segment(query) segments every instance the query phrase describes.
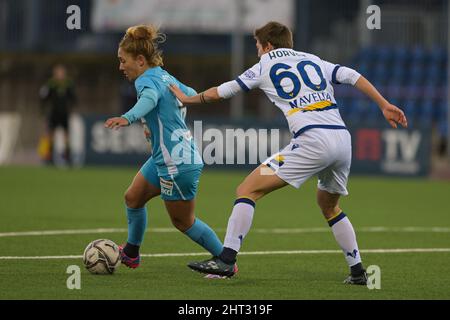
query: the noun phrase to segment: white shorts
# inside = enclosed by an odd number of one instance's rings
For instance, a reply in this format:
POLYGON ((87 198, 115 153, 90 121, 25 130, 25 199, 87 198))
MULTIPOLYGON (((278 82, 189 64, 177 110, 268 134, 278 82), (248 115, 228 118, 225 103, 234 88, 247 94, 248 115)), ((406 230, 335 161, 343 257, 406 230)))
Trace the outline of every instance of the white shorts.
POLYGON ((293 139, 284 149, 268 158, 263 163, 273 170, 267 169, 268 174, 275 174, 283 180, 298 189, 309 177, 318 174, 318 188, 333 194, 348 195, 347 186, 348 177, 350 172, 352 150, 350 133, 344 129, 327 129, 315 128, 306 131, 298 137, 293 139))

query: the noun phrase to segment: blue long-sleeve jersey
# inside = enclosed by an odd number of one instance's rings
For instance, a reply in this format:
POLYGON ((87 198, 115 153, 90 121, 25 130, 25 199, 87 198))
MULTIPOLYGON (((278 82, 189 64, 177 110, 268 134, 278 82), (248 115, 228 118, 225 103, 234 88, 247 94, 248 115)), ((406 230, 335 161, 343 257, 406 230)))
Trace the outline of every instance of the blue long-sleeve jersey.
POLYGON ((195 90, 184 85, 166 71, 160 67, 155 67, 147 70, 135 80, 135 86, 137 93, 138 100, 134 107, 122 116, 128 120, 130 124, 142 118, 146 121, 147 125, 151 131, 152 155, 156 164, 159 176, 173 175, 195 169, 204 165, 193 138, 185 123, 179 107, 179 103, 169 89, 169 84, 176 84, 186 95, 191 96, 196 94, 195 90))

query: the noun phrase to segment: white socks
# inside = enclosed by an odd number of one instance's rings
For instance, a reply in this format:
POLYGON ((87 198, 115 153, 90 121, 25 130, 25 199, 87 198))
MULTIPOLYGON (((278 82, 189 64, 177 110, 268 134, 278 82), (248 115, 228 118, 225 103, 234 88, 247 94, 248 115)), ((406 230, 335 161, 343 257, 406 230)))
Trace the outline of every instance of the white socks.
MULTIPOLYGON (((235 201, 235 204, 233 210, 228 222, 227 230, 224 242, 224 247, 232 249, 237 252, 239 252, 243 240, 249 231, 252 223, 255 206, 255 202, 247 198, 240 198, 235 201)), ((351 267, 361 262, 361 259, 355 233, 352 224, 343 212, 342 212, 328 221, 337 242, 343 251, 349 267, 351 267)))
POLYGON ((224 247, 230 248, 238 252, 239 252, 243 240, 249 231, 252 223, 254 210, 255 210, 255 203, 251 199, 245 198, 240 198, 235 201, 235 204, 233 210, 228 222, 227 230, 224 243, 224 247))
POLYGON ((333 233, 336 240, 343 251, 347 262, 350 267, 362 262, 360 256, 355 233, 352 224, 342 211, 339 215, 333 218, 328 221, 333 233))

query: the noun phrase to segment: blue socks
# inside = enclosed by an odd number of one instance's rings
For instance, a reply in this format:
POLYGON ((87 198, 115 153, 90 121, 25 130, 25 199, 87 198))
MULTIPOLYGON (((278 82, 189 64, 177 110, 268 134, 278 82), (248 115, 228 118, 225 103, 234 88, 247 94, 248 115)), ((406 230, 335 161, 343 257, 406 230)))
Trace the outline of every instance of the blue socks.
MULTIPOLYGON (((208 251, 214 256, 219 256, 222 251, 223 246, 216 234, 210 227, 199 219, 195 219, 194 224, 184 233, 190 238, 208 251)), ((146 207, 135 209, 127 207, 128 227, 128 236, 127 243, 136 246, 140 246, 143 241, 144 236, 147 226, 147 212, 146 207)))
POLYGON ((127 210, 128 226, 128 238, 127 242, 132 245, 139 246, 143 241, 144 236, 147 226, 147 210, 145 206, 143 208, 135 209, 127 207, 126 212, 127 210))
POLYGON ((222 251, 223 247, 221 242, 214 231, 206 224, 202 221, 200 219, 196 218, 193 225, 189 229, 185 231, 185 234, 208 251, 214 256, 219 256, 222 251))

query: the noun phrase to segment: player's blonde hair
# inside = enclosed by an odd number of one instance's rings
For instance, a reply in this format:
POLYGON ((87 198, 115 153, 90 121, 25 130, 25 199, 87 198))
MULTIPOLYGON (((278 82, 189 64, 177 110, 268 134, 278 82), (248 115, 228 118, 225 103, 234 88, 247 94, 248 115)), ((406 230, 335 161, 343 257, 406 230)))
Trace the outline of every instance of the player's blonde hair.
POLYGON ((262 46, 265 47, 270 43, 275 49, 282 48, 293 48, 293 38, 292 33, 288 27, 280 23, 272 21, 258 29, 254 30, 254 37, 258 39, 262 46))
POLYGON ((140 55, 144 56, 147 62, 151 66, 162 66, 163 64, 162 51, 158 49, 158 44, 164 42, 166 38, 164 34, 159 32, 158 28, 152 25, 139 25, 137 26, 129 27, 118 46, 128 53, 136 57, 140 55))

